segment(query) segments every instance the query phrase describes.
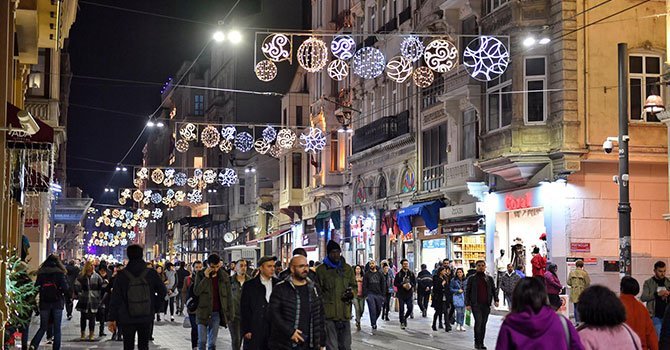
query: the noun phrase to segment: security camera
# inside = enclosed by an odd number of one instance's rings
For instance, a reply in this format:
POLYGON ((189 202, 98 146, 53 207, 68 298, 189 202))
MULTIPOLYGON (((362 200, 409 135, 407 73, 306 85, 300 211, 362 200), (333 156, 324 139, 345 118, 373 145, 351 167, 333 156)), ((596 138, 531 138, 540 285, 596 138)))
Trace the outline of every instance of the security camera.
POLYGON ((603 144, 603 149, 605 152, 605 153, 609 154, 611 153, 613 149, 613 145, 612 141, 608 140, 606 140, 603 144))

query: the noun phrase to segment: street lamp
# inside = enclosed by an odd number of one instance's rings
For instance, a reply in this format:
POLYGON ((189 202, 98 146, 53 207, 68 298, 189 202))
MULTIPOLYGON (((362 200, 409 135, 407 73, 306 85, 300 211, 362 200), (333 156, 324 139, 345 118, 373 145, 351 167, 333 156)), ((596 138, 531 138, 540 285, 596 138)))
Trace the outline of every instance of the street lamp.
POLYGON ((217 42, 222 42, 224 41, 226 36, 225 35, 223 31, 219 30, 217 30, 213 35, 213 39, 217 42))
POLYGON ((233 30, 228 33, 228 39, 232 42, 230 43, 236 44, 240 43, 242 41, 242 37, 241 33, 237 30, 233 30))

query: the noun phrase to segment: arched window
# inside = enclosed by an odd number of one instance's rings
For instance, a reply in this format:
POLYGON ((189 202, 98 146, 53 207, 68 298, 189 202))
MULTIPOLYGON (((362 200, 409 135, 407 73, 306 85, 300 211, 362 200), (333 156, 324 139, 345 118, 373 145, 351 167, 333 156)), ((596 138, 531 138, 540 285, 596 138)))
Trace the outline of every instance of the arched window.
POLYGON ((379 180, 378 186, 377 199, 383 199, 387 197, 387 185, 386 180, 384 176, 381 176, 379 180))

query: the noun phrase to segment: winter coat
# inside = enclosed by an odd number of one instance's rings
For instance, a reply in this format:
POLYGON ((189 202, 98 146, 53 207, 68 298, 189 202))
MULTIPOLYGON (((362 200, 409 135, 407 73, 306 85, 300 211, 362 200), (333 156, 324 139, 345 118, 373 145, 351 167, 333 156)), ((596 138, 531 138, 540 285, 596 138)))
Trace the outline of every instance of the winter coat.
MULTIPOLYGON (((646 305, 651 317, 655 317, 655 299, 658 286, 653 277, 644 282, 643 289, 640 299, 642 302, 646 302, 646 305)), ((670 279, 666 278, 664 284, 666 288, 670 290, 670 279)))
MULTIPOLYGON (((243 285, 237 279, 237 274, 230 277, 231 293, 232 302, 231 303, 231 312, 232 320, 238 322, 240 321, 240 307, 242 291, 243 285)), ((244 285, 251 279, 248 275, 244 274, 244 285)))
MULTIPOLYGON (((73 289, 75 284, 75 282, 78 277, 80 273, 80 268, 74 265, 69 264, 65 266, 66 268, 67 274, 66 272, 68 284, 71 289, 73 289)), ((71 293, 75 291, 71 290, 71 293)))
POLYGON ((547 294, 554 295, 559 295, 563 287, 562 286, 558 277, 548 270, 546 273, 545 271, 544 277, 546 285, 547 294))
POLYGON ((352 305, 351 301, 347 302, 342 300, 342 296, 349 287, 355 295, 357 288, 357 283, 354 276, 354 272, 351 266, 341 259, 342 268, 333 268, 324 263, 315 270, 320 284, 325 315, 326 320, 335 321, 344 321, 349 322, 351 319, 351 311, 352 305))
POLYGON ((408 298, 412 296, 414 291, 416 287, 416 279, 415 275, 412 271, 408 270, 409 271, 400 270, 396 275, 394 279, 394 285, 397 290, 396 294, 399 299, 403 300, 408 298), (408 290, 402 285, 407 281, 412 287, 408 290))
POLYGON ((498 296, 493 278, 489 275, 483 274, 485 282, 487 286, 488 296, 488 300, 484 301, 478 300, 477 295, 477 289, 481 279, 477 278, 480 274, 475 273, 467 279, 465 283, 466 287, 465 292, 465 302, 466 306, 490 306, 493 300, 498 303, 498 296))
POLYGON ((619 349, 642 349, 640 340, 636 333, 628 326, 624 323, 611 327, 590 327, 587 325, 580 326, 578 332, 580 338, 585 350, 619 349))
POLYGON ((189 271, 184 268, 180 268, 176 271, 177 275, 177 290, 182 291, 184 284, 185 279, 190 275, 189 271))
POLYGON ((457 278, 453 278, 450 284, 450 289, 453 296, 453 306, 456 308, 461 308, 465 307, 465 280, 460 280, 457 278), (463 292, 459 292, 460 289, 463 292))
POLYGON ((640 302, 633 295, 621 293, 620 299, 624 306, 626 311, 626 324, 639 336, 642 345, 641 349, 648 350, 646 349, 659 350, 659 341, 652 321, 644 305, 640 302))
POLYGON ((579 303, 579 298, 584 289, 590 286, 590 278, 588 273, 582 269, 577 269, 569 273, 567 281, 567 285, 571 287, 570 296, 570 300, 574 303, 579 303))
POLYGON ((196 275, 194 290, 195 294, 199 299, 198 306, 196 313, 197 323, 207 325, 211 317, 213 310, 213 298, 218 297, 220 302, 220 325, 227 325, 232 317, 231 312, 232 304, 231 289, 229 276, 222 268, 217 272, 218 278, 218 296, 212 295, 212 279, 204 276, 204 269, 196 275))
POLYGON ((385 295, 387 290, 386 279, 381 271, 377 270, 376 272, 368 271, 364 274, 363 285, 363 295, 366 296, 369 294, 373 294, 381 296, 385 295))
POLYGON ((392 270, 389 269, 388 273, 384 275, 384 276, 386 280, 387 291, 386 294, 391 294, 391 296, 394 292, 394 275, 392 271, 392 270))
POLYGON ((506 271, 500 275, 499 288, 507 295, 511 296, 515 286, 521 278, 517 273, 513 271, 510 274, 506 271))
POLYGON ((103 291, 106 287, 106 284, 102 278, 98 273, 93 272, 91 276, 79 276, 75 283, 75 291, 77 292, 78 298, 76 309, 83 313, 96 314, 101 305, 103 291))
MULTIPOLYGON (((308 271, 308 277, 315 285, 315 286, 319 292, 320 290, 320 285, 316 273, 311 267, 308 271)), ((290 268, 288 268, 284 270, 276 277, 281 281, 285 280, 290 277, 291 273, 290 268)))
POLYGON ((423 270, 418 273, 417 278, 417 293, 422 294, 431 294, 431 288, 433 285, 433 276, 428 270, 423 270))
MULTIPOLYGON (((278 283, 274 288, 270 299, 269 310, 270 319, 272 323, 270 349, 275 350, 287 350, 293 348, 293 343, 290 339, 299 325, 300 309, 301 302, 300 297, 291 278, 278 283)), ((308 340, 307 348, 312 349, 319 349, 326 344, 326 340, 324 310, 322 302, 317 290, 312 282, 308 280, 310 313, 311 319, 309 329, 301 329, 302 333, 307 336, 308 340)))
POLYGON ((54 308, 63 310, 64 306, 64 294, 69 292, 69 287, 64 270, 57 266, 43 266, 38 270, 35 285, 39 288, 46 284, 51 283, 55 284, 59 292, 59 300, 55 302, 50 303, 40 300, 39 305, 40 310, 50 309, 54 308))
POLYGON ((444 285, 442 285, 443 278, 438 275, 433 276, 432 289, 432 301, 431 306, 438 312, 442 312, 445 306, 445 299, 450 302, 451 294, 449 279, 447 277, 447 283, 444 285))
MULTIPOLYGON (((251 340, 244 340, 245 343, 244 350, 260 350, 268 348, 268 339, 270 332, 270 319, 267 311, 269 303, 266 298, 266 289, 262 282, 260 274, 242 285, 242 290, 240 304, 240 327, 242 335, 252 333, 251 340)), ((279 280, 273 277, 272 279, 273 291, 279 280)))
POLYGON ((580 340, 580 336, 573 325, 569 320, 565 319, 569 336, 560 318, 564 316, 558 315, 550 306, 545 306, 536 313, 530 308, 522 312, 514 313, 509 313, 505 318, 499 331, 496 347, 497 350, 518 349, 580 350, 584 349, 580 340), (570 338, 570 345, 566 344, 570 338))
POLYGON ((177 271, 173 269, 174 270, 167 270, 166 269, 165 274, 167 281, 166 287, 169 295, 171 294, 175 294, 176 289, 177 285, 177 271))
POLYGON ((546 258, 545 258, 539 254, 537 254, 531 259, 532 271, 532 276, 534 277, 539 276, 541 277, 545 275, 547 264, 546 258))
MULTIPOLYGON (((125 324, 150 324, 153 320, 153 314, 143 317, 130 317, 127 304, 127 297, 130 280, 125 272, 119 271, 115 277, 110 303, 108 316, 110 321, 115 321, 122 325, 125 324)), ((149 270, 146 275, 145 279, 151 291, 152 296, 150 300, 152 304, 150 309, 154 312, 158 312, 159 301, 164 300, 167 291, 157 272, 153 269, 149 269, 145 261, 141 259, 134 259, 129 261, 124 270, 134 276, 139 277, 144 270, 149 270)))

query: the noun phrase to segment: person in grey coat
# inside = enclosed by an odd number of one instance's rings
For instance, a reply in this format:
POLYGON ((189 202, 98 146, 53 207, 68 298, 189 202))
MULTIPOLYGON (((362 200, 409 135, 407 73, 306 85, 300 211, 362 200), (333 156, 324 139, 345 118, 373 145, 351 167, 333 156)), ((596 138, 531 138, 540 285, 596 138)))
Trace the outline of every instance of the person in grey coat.
POLYGON ((167 278, 166 286, 168 293, 166 297, 167 302, 165 306, 166 310, 165 309, 166 319, 167 317, 167 309, 169 305, 171 323, 174 322, 174 309, 176 296, 178 295, 177 284, 177 272, 174 268, 174 265, 170 262, 165 263, 165 274, 167 278))
POLYGON ((504 296, 504 300, 506 301, 508 307, 511 309, 512 296, 514 288, 518 282, 521 278, 514 270, 512 265, 508 264, 505 272, 500 275, 500 288, 503 292, 504 296))
POLYGON ((87 261, 79 276, 75 282, 75 290, 78 294, 78 300, 76 308, 81 314, 81 340, 94 340, 95 334, 95 330, 96 316, 101 305, 102 296, 102 292, 106 287, 105 282, 95 270, 92 261, 87 261), (87 321, 89 328, 88 339, 85 333, 87 321))

